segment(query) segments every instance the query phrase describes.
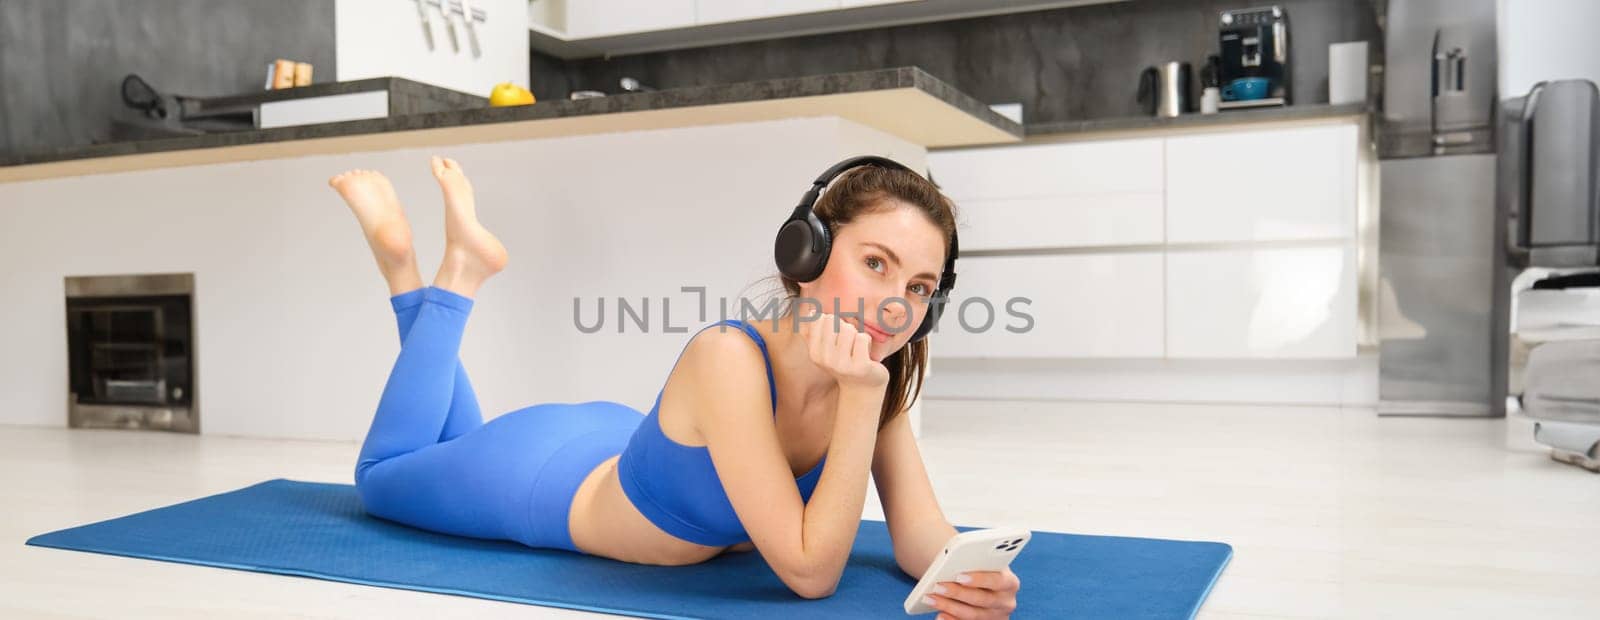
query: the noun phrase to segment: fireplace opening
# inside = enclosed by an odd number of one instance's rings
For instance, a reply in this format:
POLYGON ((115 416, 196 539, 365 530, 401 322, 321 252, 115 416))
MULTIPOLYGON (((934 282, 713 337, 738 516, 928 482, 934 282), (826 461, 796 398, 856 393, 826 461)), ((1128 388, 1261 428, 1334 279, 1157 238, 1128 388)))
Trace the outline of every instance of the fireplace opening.
POLYGON ((69 372, 68 421, 71 428, 124 428, 199 433, 199 421, 195 389, 193 315, 193 273, 69 277, 65 278, 69 372))

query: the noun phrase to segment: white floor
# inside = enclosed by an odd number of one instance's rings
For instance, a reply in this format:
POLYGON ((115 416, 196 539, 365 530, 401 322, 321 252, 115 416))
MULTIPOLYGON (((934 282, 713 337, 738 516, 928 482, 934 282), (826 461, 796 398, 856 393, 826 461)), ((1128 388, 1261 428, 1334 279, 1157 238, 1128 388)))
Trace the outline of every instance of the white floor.
MULTIPOLYGON (((1367 410, 1227 406, 931 401, 926 404, 922 447, 947 516, 963 525, 1017 524, 1037 530, 1222 541, 1234 545, 1235 557, 1201 612, 1201 617, 1598 617, 1600 610, 1600 477, 1536 454, 1505 450, 1505 422, 1498 420, 1380 419, 1367 410)), ((23 546, 29 536, 225 491, 270 478, 347 482, 356 445, 129 432, 0 427, 0 540, 0 617, 261 617, 596 617, 600 615, 447 596, 23 546)), ((874 497, 865 516, 882 518, 874 497)))

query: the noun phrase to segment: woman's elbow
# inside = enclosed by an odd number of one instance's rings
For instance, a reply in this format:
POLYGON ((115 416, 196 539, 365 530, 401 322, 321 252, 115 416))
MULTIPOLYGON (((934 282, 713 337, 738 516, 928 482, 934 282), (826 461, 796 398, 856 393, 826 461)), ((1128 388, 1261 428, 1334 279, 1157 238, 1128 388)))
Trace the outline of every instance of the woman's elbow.
POLYGON ((791 590, 803 598, 813 600, 830 597, 835 593, 838 585, 838 579, 824 580, 823 581, 815 580, 790 585, 791 590))
POLYGON ((782 582, 797 595, 806 599, 819 599, 831 596, 836 590, 844 572, 848 556, 842 554, 836 557, 820 558, 808 558, 804 561, 774 565, 775 570, 782 582))
POLYGON ((842 574, 829 571, 798 571, 787 575, 781 580, 797 595, 806 599, 818 599, 830 597, 836 590, 842 574))

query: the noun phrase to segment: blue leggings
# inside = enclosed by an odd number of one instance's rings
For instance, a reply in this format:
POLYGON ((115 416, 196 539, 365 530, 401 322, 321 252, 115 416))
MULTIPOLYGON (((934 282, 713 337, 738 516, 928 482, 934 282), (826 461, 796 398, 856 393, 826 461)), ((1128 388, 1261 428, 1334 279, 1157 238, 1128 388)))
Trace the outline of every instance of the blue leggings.
POLYGON ((427 530, 479 538, 513 540, 534 547, 576 551, 567 525, 573 497, 584 477, 603 461, 620 453, 645 415, 623 404, 605 401, 542 404, 511 411, 484 424, 476 397, 457 355, 474 300, 431 286, 392 297, 402 344, 359 456, 355 474, 356 488, 367 513, 427 530))

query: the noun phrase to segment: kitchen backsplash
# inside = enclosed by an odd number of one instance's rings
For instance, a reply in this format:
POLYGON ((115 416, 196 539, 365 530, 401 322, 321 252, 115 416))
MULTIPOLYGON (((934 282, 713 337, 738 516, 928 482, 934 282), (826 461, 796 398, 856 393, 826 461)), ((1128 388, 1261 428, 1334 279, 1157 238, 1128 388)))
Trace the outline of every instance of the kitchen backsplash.
POLYGON ((985 103, 1022 102, 1027 123, 1119 117, 1138 114, 1136 95, 1139 72, 1145 67, 1166 60, 1190 61, 1196 72, 1218 47, 1217 17, 1222 10, 1276 4, 1289 15, 1294 103, 1327 103, 1328 45, 1333 42, 1367 40, 1374 60, 1382 58, 1375 0, 1232 0, 1135 0, 1125 2, 669 51, 611 58, 567 61, 532 51, 530 61, 530 87, 539 98, 563 98, 576 89, 619 93, 618 79, 629 75, 652 87, 667 88, 916 65, 985 103))
POLYGON ((334 37, 334 0, 146 0, 110 2, 103 0, 4 0, 0 2, 0 152, 27 152, 107 141, 111 132, 111 118, 124 107, 118 88, 127 73, 137 73, 162 93, 196 96, 218 96, 261 90, 268 62, 280 57, 313 64, 315 82, 332 81, 336 75, 334 37))

